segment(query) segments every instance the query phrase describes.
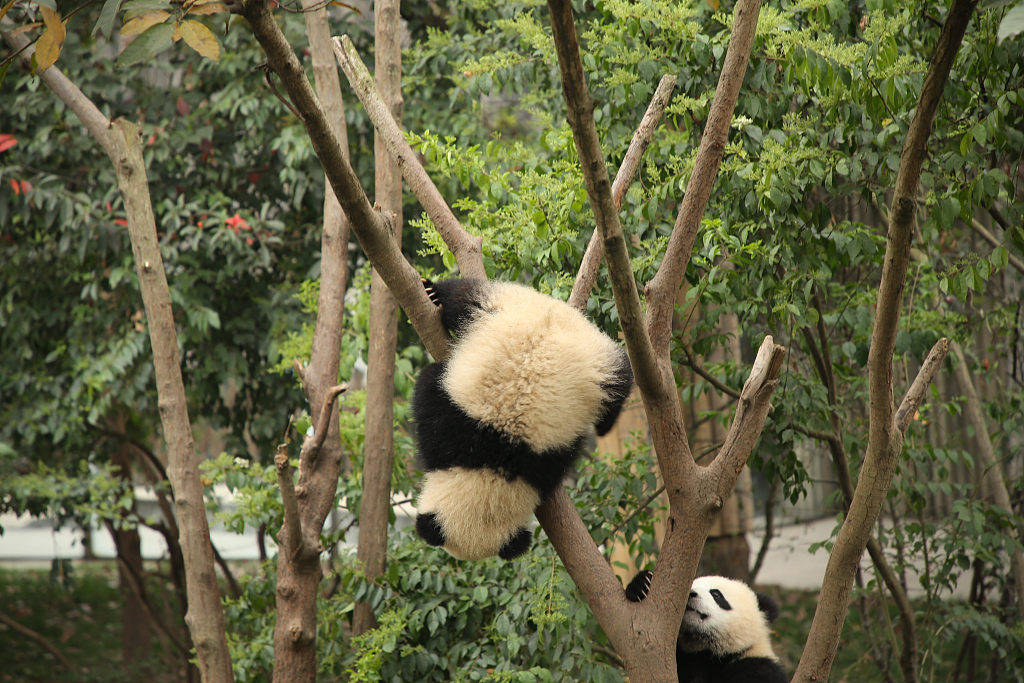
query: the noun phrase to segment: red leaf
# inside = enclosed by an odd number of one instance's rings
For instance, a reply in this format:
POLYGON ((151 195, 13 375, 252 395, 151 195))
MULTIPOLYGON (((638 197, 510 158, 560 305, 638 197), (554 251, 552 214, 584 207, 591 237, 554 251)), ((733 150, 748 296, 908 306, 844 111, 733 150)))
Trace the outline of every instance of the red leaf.
POLYGON ((32 191, 33 185, 28 181, 21 181, 21 187, 22 193, 26 195, 32 191))
POLYGON ((20 194, 21 189, 20 185, 18 181, 10 178, 9 182, 15 195, 20 194))
POLYGON ((252 237, 247 237, 246 239, 246 243, 251 246, 252 245, 254 244, 254 241, 252 237))
POLYGON ((244 219, 237 213, 232 216, 224 220, 226 225, 234 230, 236 234, 241 230, 250 230, 251 228, 245 219, 244 219))
POLYGON ((13 135, 5 134, 0 134, 0 154, 16 144, 17 144, 17 139, 13 135))
POLYGON ((126 220, 124 219, 115 219, 114 221, 115 225, 126 227, 128 224, 126 220))
POLYGON ((191 109, 190 105, 181 97, 178 97, 176 104, 176 110, 180 116, 186 116, 190 113, 191 109))

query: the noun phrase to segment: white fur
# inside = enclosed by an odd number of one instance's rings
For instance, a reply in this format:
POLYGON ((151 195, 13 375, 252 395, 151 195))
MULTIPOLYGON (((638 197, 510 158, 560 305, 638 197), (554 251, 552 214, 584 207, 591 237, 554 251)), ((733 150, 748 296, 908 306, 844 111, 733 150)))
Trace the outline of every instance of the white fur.
POLYGON ((704 576, 694 580, 691 590, 694 594, 689 598, 683 619, 678 646, 687 651, 697 651, 709 649, 718 656, 736 655, 777 659, 771 647, 769 626, 766 616, 759 608, 756 594, 743 582, 719 576, 704 576), (709 594, 712 589, 719 590, 731 606, 732 610, 723 610, 709 594))
POLYGON ((442 380, 446 391, 467 414, 525 442, 537 452, 567 445, 595 423, 605 394, 599 385, 613 373, 618 354, 617 345, 579 312, 565 303, 516 284, 495 282, 488 284, 483 310, 468 326, 456 345, 442 380))
POLYGON ((527 527, 540 500, 538 492, 521 478, 510 482, 501 475, 487 468, 473 469, 454 467, 426 473, 417 507, 419 513, 435 513, 445 536, 445 550, 457 558, 467 560, 477 560, 496 555, 500 549, 520 527, 527 527))

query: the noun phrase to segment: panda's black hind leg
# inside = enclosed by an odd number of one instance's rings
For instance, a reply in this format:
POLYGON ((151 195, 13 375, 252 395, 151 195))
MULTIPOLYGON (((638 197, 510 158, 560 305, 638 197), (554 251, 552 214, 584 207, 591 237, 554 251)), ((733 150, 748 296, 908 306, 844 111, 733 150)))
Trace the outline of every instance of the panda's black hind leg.
POLYGON ((626 598, 631 602, 640 602, 647 596, 650 590, 651 580, 653 576, 653 572, 646 570, 642 570, 632 579, 625 589, 626 598))
POLYGON ((606 397, 601 406, 601 411, 595 424, 595 430, 598 436, 603 436, 609 432, 614 425, 620 413, 624 403, 632 391, 634 376, 629 361, 628 356, 624 351, 620 351, 617 366, 611 376, 601 386, 605 393, 606 397))
POLYGON ((424 541, 433 546, 442 546, 445 542, 445 536, 438 520, 434 513, 417 514, 416 525, 416 529, 417 533, 424 541))
POLYGON ((501 559, 508 560, 514 559, 528 550, 532 542, 532 534, 530 530, 520 527, 517 531, 501 548, 498 554, 501 559))

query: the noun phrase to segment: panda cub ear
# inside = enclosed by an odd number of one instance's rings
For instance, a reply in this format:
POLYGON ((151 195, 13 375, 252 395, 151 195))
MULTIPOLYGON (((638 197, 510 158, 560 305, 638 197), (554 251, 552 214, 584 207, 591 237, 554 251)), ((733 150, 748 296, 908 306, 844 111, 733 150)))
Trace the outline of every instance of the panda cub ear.
POLYGON ((778 603, 771 597, 765 594, 757 592, 756 595, 759 609, 765 614, 769 623, 773 622, 778 617, 780 610, 778 603))

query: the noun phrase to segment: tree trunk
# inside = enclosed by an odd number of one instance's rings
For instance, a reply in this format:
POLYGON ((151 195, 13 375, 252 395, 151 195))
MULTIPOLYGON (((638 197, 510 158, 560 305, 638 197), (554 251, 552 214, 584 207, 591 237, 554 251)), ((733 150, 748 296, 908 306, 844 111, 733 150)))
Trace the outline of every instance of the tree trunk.
MULTIPOLYGON (((317 315, 309 364, 304 369, 297 360, 296 365, 316 427, 314 436, 320 443, 313 449, 309 438, 304 442, 300 458, 298 485, 294 486, 292 469, 285 458, 284 467, 278 466, 279 481, 286 504, 285 522, 278 536, 276 609, 273 681, 314 681, 317 674, 316 645, 317 623, 316 603, 322 572, 319 556, 319 538, 325 519, 332 509, 343 458, 335 394, 330 388, 338 379, 344 302, 348 273, 347 269, 349 222, 332 188, 327 184, 321 242, 321 278, 317 315)), ((325 5, 315 0, 304 0, 303 5, 318 100, 322 102, 324 121, 340 144, 339 153, 348 158, 347 134, 339 81, 332 54, 325 5)))
MULTIPOLYGON (((140 537, 137 528, 118 528, 111 526, 111 532, 118 555, 125 564, 118 564, 119 588, 123 600, 122 623, 122 654, 125 665, 134 674, 142 673, 139 666, 147 660, 151 642, 151 629, 145 609, 129 575, 129 571, 141 578, 144 574, 140 537)), ((134 459, 132 451, 133 446, 126 441, 120 439, 113 442, 115 444, 110 453, 110 458, 118 477, 128 486, 132 487, 131 464, 134 459)), ((110 427, 121 434, 125 432, 124 417, 119 415, 112 419, 116 422, 110 427)))
MULTIPOLYGON (((371 285, 368 366, 365 423, 365 442, 362 496, 359 520, 357 557, 367 578, 371 580, 383 574, 386 558, 387 529, 390 510, 390 487, 393 464, 393 425, 394 379, 398 310, 394 299, 378 272, 374 268, 371 285)), ((400 122, 402 106, 401 83, 401 48, 399 0, 376 0, 375 5, 375 78, 377 87, 396 122, 400 122)), ((397 163, 387 149, 379 134, 375 134, 375 201, 389 219, 393 236, 400 244, 402 232, 402 179, 397 163)), ((353 617, 353 634, 358 635, 377 625, 370 603, 358 602, 353 617)))
MULTIPOLYGON (((216 576, 203 494, 180 368, 180 358, 168 286, 157 239, 138 125, 121 119, 112 123, 99 110, 58 68, 50 67, 40 74, 43 81, 78 117, 111 160, 125 207, 129 231, 152 348, 159 408, 169 466, 168 475, 174 495, 185 567, 189 609, 185 619, 191 634, 203 680, 217 683, 234 680, 225 633, 225 623, 216 576)), ((28 62, 34 53, 25 37, 4 33, 3 37, 28 62)))

